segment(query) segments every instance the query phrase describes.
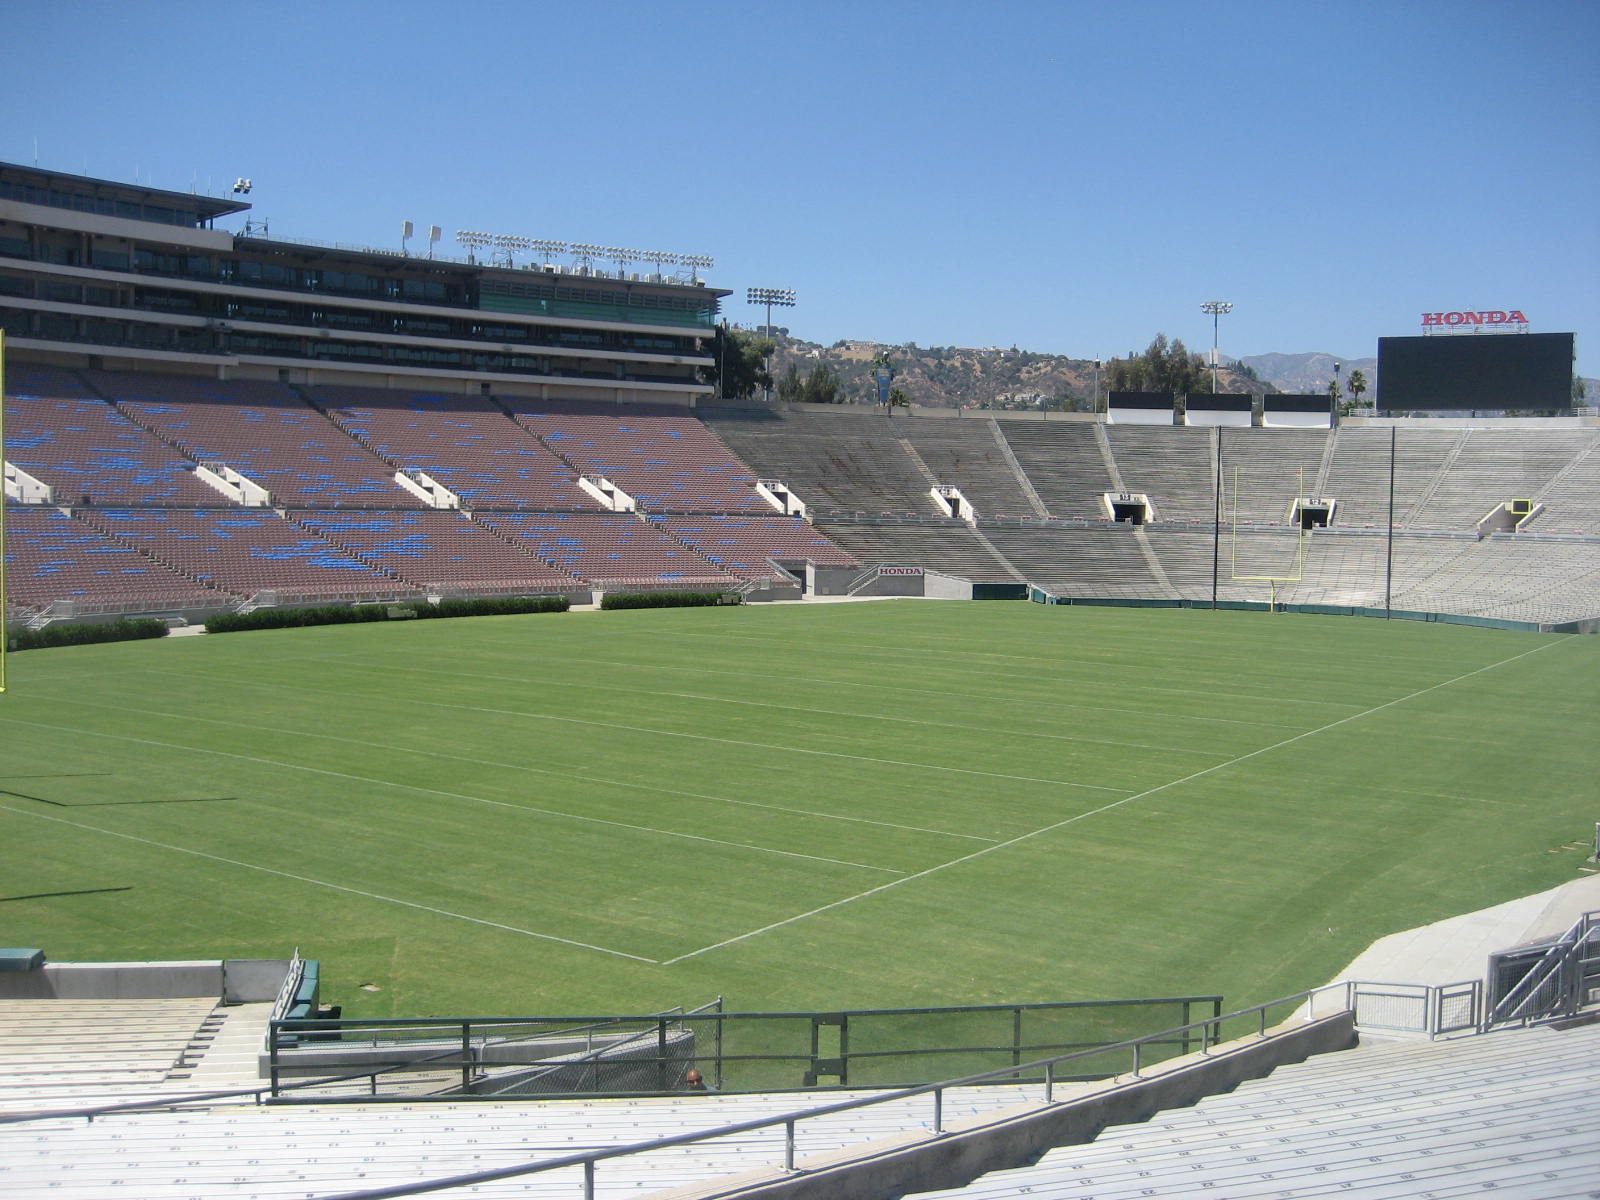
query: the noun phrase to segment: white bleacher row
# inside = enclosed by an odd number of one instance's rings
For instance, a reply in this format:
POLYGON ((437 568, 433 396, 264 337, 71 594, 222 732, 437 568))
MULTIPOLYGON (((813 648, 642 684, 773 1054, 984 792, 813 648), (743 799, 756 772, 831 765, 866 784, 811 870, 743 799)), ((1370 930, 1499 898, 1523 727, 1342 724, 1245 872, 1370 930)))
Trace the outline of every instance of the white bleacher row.
POLYGON ((1593 1195, 1600 1175, 1600 1088, 1595 1088, 1593 1064, 1600 1051, 1600 1025, 1562 1031, 1546 1028, 1510 1031, 1448 1042, 1377 1045, 1312 1058, 1186 1108, 1164 1111, 1141 1125, 1108 1128, 1091 1144, 1053 1149, 1031 1166, 987 1174, 966 1187, 924 1193, 925 1200, 1014 1200, 1027 1195, 1099 1200, 1208 1195, 1289 1200, 1336 1195, 1388 1200, 1484 1194, 1530 1200, 1593 1195))
MULTIPOLYGON (((816 1105, 816 1097, 781 1093, 764 1095, 707 1095, 612 1100, 401 1103, 212 1108, 208 1110, 107 1114, 93 1120, 53 1119, 0 1126, 0 1195, 60 1197, 64 1200, 106 1200, 114 1194, 148 1200, 285 1200, 407 1184, 502 1168, 802 1111, 816 1105)), ((596 1197, 638 1196, 782 1163, 785 1130, 780 1126, 602 1162, 596 1167, 596 1197)), ((796 1156, 826 1153, 871 1140, 932 1130, 933 1104, 925 1096, 807 1120, 797 1130, 796 1156)), ((581 1168, 569 1167, 472 1186, 465 1194, 481 1197, 549 1197, 567 1200, 581 1194, 581 1168)), ((1038 1088, 1000 1087, 952 1089, 944 1094, 942 1120, 950 1121, 1037 1097, 1038 1088)), ((867 1093, 829 1093, 829 1102, 867 1093)))

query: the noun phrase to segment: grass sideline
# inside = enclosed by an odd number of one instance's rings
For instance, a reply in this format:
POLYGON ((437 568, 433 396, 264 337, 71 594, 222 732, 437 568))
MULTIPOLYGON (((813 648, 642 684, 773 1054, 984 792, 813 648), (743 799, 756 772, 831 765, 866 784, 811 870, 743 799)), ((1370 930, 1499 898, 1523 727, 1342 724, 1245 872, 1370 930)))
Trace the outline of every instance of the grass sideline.
POLYGON ((324 962, 325 998, 352 1016, 643 1011, 725 995, 733 1009, 762 1010, 1107 998, 1217 991, 1242 1004, 1323 982, 1376 936, 1555 886, 1576 876, 1593 829, 1600 640, 1436 625, 1251 613, 1060 608, 1014 603, 888 603, 612 612, 348 626, 58 649, 18 657, 0 708, 0 843, 8 848, 0 940, 44 948, 53 960, 282 956, 295 946, 324 962))

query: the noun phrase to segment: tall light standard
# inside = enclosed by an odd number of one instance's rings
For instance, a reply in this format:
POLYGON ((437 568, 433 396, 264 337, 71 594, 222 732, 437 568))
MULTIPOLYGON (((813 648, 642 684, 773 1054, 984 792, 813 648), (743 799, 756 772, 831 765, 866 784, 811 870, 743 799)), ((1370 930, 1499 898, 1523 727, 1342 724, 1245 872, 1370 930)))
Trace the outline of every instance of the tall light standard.
POLYGON ((1220 316, 1231 312, 1234 304, 1224 301, 1208 301, 1201 305, 1202 311, 1213 316, 1214 332, 1211 371, 1212 393, 1216 394, 1217 388, 1219 329, 1220 316))
MULTIPOLYGON (((765 305, 767 317, 766 322, 766 335, 775 341, 771 315, 773 306, 790 307, 796 305, 795 292, 791 289, 749 287, 747 291, 747 303, 765 305)), ((770 402, 771 392, 770 383, 766 391, 766 398, 770 402)))

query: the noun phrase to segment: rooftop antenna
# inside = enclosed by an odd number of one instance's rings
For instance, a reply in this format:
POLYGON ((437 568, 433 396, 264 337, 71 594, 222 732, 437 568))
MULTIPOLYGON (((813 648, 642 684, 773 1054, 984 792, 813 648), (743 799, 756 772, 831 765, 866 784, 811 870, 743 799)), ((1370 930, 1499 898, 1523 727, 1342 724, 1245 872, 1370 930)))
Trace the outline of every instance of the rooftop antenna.
POLYGON ((429 227, 429 242, 428 259, 434 258, 434 245, 440 241, 442 236, 442 228, 436 224, 429 227))

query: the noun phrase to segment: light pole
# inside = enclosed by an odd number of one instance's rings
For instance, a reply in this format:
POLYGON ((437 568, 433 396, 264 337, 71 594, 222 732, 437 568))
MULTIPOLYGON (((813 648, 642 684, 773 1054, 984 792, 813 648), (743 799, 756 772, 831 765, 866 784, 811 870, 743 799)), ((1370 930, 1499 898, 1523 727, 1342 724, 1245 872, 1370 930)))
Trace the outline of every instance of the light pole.
POLYGON ((1219 329, 1220 316, 1231 312, 1234 304, 1224 301, 1208 301, 1201 305, 1202 311, 1213 316, 1214 333, 1211 369, 1212 394, 1216 394, 1217 388, 1219 329))
MULTIPOLYGON (((792 307, 796 303, 794 290, 788 289, 749 287, 747 291, 747 302, 758 305, 765 305, 767 314, 766 325, 766 335, 775 342, 775 335, 773 331, 771 313, 774 306, 792 307)), ((769 382, 766 399, 770 402, 771 391, 769 382)))

